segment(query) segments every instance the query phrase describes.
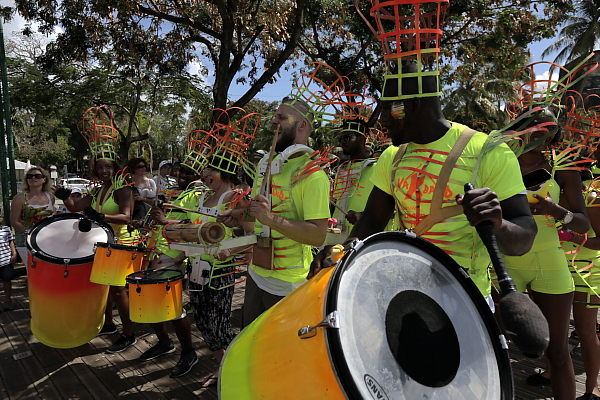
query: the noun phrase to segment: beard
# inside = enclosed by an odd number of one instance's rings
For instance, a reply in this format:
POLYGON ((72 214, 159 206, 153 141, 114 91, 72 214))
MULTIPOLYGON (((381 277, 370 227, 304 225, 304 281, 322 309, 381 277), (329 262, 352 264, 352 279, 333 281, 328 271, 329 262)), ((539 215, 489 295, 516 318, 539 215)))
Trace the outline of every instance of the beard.
POLYGON ((299 121, 295 121, 290 127, 282 128, 281 135, 276 144, 275 151, 279 153, 286 149, 288 147, 294 144, 295 138, 295 133, 298 122, 299 121))

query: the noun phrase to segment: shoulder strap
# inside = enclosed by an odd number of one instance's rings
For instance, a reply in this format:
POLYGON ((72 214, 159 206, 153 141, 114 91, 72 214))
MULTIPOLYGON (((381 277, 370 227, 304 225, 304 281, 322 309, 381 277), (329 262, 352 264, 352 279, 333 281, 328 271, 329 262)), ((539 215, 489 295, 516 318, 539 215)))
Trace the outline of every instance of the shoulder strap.
POLYGON ((413 232, 420 236, 428 231, 437 223, 445 219, 461 214, 464 211, 461 205, 455 205, 447 207, 442 207, 444 193, 452 171, 454 169, 456 162, 462 153, 464 149, 476 131, 468 127, 462 132, 445 161, 443 165, 434 190, 430 210, 430 214, 420 221, 414 229, 413 232))
POLYGON ((406 152, 409 143, 405 143, 400 146, 393 160, 390 171, 390 188, 391 194, 394 199, 395 203, 396 218, 398 219, 399 227, 400 230, 404 230, 406 229, 402 222, 401 215, 401 211, 399 205, 399 203, 396 198, 394 194, 394 176, 395 168, 399 163, 402 159, 406 152))

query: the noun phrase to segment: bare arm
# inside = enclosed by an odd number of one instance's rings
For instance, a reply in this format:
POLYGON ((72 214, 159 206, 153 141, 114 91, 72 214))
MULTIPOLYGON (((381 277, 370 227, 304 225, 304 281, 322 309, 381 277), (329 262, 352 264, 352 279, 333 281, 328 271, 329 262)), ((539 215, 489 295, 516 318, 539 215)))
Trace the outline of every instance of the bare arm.
POLYGON ((582 234, 587 233, 590 227, 590 223, 586 209, 585 201, 582 195, 582 184, 580 172, 576 171, 561 170, 556 172, 556 179, 562 189, 562 196, 568 205, 568 209, 558 204, 553 201, 536 196, 540 201, 539 206, 545 207, 545 213, 554 217, 555 219, 560 220, 570 211, 573 213, 573 220, 565 226, 571 230, 582 234))
POLYGON ((504 254, 512 256, 518 256, 529 252, 537 233, 537 226, 531 214, 526 195, 518 194, 502 201, 498 199, 497 195, 488 188, 477 188, 457 197, 457 202, 463 205, 465 215, 472 226, 486 220, 491 220, 500 251, 504 254))
POLYGON ((67 209, 72 212, 78 212, 83 211, 84 208, 91 205, 93 198, 90 194, 86 196, 82 197, 75 202, 74 200, 70 198, 70 197, 65 200, 63 200, 63 202, 67 209))
POLYGON ((277 231, 293 241, 300 243, 315 246, 321 246, 325 240, 327 232, 327 218, 301 221, 290 220, 279 216, 271 212, 268 200, 265 196, 259 195, 252 201, 250 208, 250 215, 254 217, 261 223, 277 231))
MULTIPOLYGON (((587 208, 587 212, 590 220, 591 226, 595 233, 596 237, 588 238, 583 245, 584 247, 595 250, 600 250, 600 203, 594 207, 587 208)), ((584 236, 574 235, 570 241, 578 244, 582 244, 584 240, 584 236)))
POLYGON ((10 212, 10 219, 12 227, 22 234, 25 234, 25 227, 22 220, 21 221, 22 212, 24 204, 24 197, 22 193, 18 193, 13 199, 11 203, 10 212))

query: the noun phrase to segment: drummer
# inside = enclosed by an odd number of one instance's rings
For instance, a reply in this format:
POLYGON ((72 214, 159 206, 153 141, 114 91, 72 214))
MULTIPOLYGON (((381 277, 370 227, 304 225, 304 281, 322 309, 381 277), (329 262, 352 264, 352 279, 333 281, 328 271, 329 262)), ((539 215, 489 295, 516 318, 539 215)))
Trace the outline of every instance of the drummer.
MULTIPOLYGON (((184 309, 181 316, 171 321, 181 346, 181 354, 180 359, 171 372, 170 376, 174 378, 182 376, 188 373, 198 361, 197 355, 192 345, 191 322, 184 309)), ((178 172, 177 183, 182 192, 172 204, 185 208, 197 206, 201 190, 197 189, 193 182, 200 178, 200 174, 190 167, 190 165, 182 164, 178 172)), ((158 257, 153 260, 150 269, 163 268, 177 269, 185 273, 184 261, 186 257, 185 253, 178 250, 173 250, 169 248, 167 241, 160 233, 155 246, 159 252, 158 257)), ((175 346, 168 333, 166 322, 149 324, 157 335, 159 341, 140 356, 140 360, 150 360, 175 351, 175 346)), ((155 225, 165 225, 169 223, 178 223, 187 218, 186 213, 170 210, 166 216, 159 207, 154 206, 150 213, 155 225)))
MULTIPOLYGON (((399 219, 404 228, 414 228, 430 213, 429 209, 442 166, 461 134, 467 130, 467 126, 447 121, 442 112, 435 76, 422 76, 422 87, 416 78, 402 78, 402 85, 394 77, 385 82, 380 119, 394 145, 385 150, 374 168, 372 180, 375 186, 369 197, 364 213, 355 226, 346 244, 384 230, 395 208, 399 209, 399 219), (401 144, 408 144, 403 158, 397 156, 401 144), (402 95, 398 93, 398 86, 402 87, 402 95)), ((484 156, 476 180, 476 188, 463 195, 464 184, 471 181, 473 168, 488 135, 475 133, 458 159, 443 190, 443 208, 457 203, 463 206, 464 213, 438 221, 422 234, 424 238, 439 246, 466 269, 492 309, 491 286, 488 270, 489 258, 473 227, 482 221, 491 220, 501 252, 508 255, 523 255, 531 248, 537 230, 528 205, 518 163, 514 153, 505 145, 498 146, 484 156)), ((310 278, 322 268, 323 260, 330 250, 327 246, 316 257, 311 266, 310 278)), ((402 72, 416 74, 416 64, 408 64, 402 72)))
MULTIPOLYGON (((253 260, 248 270, 243 310, 242 325, 247 326, 255 319, 302 284, 305 280, 312 259, 311 246, 322 246, 326 237, 329 213, 329 179, 321 168, 305 168, 313 161, 307 153, 297 152, 292 154, 282 166, 281 173, 271 176, 271 202, 259 192, 261 181, 256 181, 252 192, 253 198, 249 212, 251 216, 256 218, 255 231, 263 231, 263 226, 270 227, 270 238, 274 243, 274 255, 266 248, 254 247, 253 260), (274 268, 270 269, 258 265, 257 254, 260 250, 264 256, 269 251, 264 260, 268 260, 274 268), (292 184, 292 178, 304 175, 303 179, 297 179, 292 184)), ((306 145, 313 129, 314 111, 304 102, 292 95, 284 98, 271 122, 274 131, 279 132, 275 150, 278 153, 293 151, 293 145, 306 145)), ((225 217, 225 224, 231 226, 232 212, 226 211, 220 215, 225 217)))
MULTIPOLYGON (((89 195, 75 201, 70 195, 72 191, 58 186, 55 193, 56 197, 62 200, 69 211, 78 212, 82 211, 86 217, 93 221, 109 223, 114 230, 117 243, 129 244, 132 240, 126 226, 131 221, 132 199, 131 189, 125 185, 123 179, 118 179, 114 176, 120 168, 112 153, 98 155, 93 158, 90 165, 91 176, 101 181, 101 186, 91 191, 89 195)), ((121 352, 137 342, 133 332, 133 326, 129 316, 129 298, 125 287, 126 283, 124 280, 122 286, 111 286, 109 292, 110 296, 115 302, 121 319, 123 332, 120 336, 106 351, 110 353, 121 352)), ((108 302, 107 307, 105 323, 101 333, 112 333, 117 332, 116 325, 112 321, 112 302, 108 302)))

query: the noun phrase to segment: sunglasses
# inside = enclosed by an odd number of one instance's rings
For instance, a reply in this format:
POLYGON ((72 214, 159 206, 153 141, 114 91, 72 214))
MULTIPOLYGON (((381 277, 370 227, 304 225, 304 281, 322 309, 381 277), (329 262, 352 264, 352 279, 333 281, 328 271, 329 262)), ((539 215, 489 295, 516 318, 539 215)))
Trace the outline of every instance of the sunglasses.
POLYGON ((144 164, 141 164, 137 165, 138 170, 139 169, 143 168, 147 168, 148 167, 144 164))
POLYGON ((43 175, 38 173, 39 174, 27 174, 26 177, 28 179, 42 179, 44 177, 43 175))
POLYGON ((404 104, 402 101, 393 101, 391 104, 391 116, 395 119, 402 119, 405 117, 404 104))
POLYGON ((348 135, 341 136, 339 139, 340 143, 345 143, 356 140, 357 135, 355 134, 346 134, 348 135))

